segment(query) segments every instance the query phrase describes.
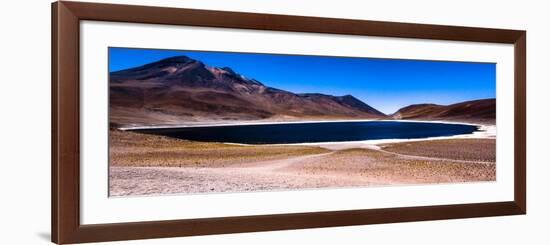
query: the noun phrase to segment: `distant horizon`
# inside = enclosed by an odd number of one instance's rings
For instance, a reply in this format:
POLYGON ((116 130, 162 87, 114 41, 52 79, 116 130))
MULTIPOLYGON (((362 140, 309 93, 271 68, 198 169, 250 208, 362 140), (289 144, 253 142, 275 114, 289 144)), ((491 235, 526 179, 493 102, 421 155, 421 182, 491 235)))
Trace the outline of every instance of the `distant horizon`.
POLYGON ((487 63, 444 61, 410 60, 378 58, 315 56, 280 54, 241 53, 208 51, 190 51, 109 47, 109 73, 137 67, 175 56, 185 56, 202 62, 211 67, 227 67, 250 79, 255 79, 267 86, 299 94, 308 93, 317 93, 338 96, 351 95, 389 116, 405 106, 417 104, 429 104, 448 105, 466 101, 496 98, 496 63, 487 63))

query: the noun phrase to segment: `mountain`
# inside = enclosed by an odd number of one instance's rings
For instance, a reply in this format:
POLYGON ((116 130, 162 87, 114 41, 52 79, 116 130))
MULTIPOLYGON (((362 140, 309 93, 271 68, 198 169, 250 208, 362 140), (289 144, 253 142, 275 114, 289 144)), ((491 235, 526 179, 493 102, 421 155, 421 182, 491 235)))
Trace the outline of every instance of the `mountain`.
POLYGON ((110 123, 116 125, 138 125, 177 124, 202 121, 279 119, 290 120, 313 119, 357 119, 388 118, 384 114, 351 95, 337 96, 314 93, 298 94, 267 86, 256 80, 244 77, 228 67, 219 68, 208 66, 201 62, 185 56, 176 56, 134 68, 109 73, 110 79, 109 97, 110 101, 110 123))
POLYGON ((430 120, 441 120, 460 121, 482 123, 495 123, 496 117, 496 99, 482 99, 480 100, 474 100, 448 105, 424 104, 416 104, 401 108, 398 111, 391 115, 394 119, 407 119, 430 120))

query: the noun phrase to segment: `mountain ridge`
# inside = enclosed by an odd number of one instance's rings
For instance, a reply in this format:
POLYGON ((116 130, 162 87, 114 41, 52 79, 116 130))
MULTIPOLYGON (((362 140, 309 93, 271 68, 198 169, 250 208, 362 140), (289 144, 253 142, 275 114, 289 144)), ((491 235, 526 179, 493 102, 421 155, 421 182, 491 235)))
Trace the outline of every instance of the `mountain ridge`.
POLYGON ((282 119, 286 120, 313 119, 379 119, 388 118, 386 115, 351 95, 338 96, 316 93, 295 93, 267 86, 257 80, 248 78, 236 72, 230 67, 209 67, 202 62, 185 56, 174 56, 140 66, 109 73, 110 83, 110 119, 113 123, 122 125, 133 124, 168 124, 194 121, 282 119))

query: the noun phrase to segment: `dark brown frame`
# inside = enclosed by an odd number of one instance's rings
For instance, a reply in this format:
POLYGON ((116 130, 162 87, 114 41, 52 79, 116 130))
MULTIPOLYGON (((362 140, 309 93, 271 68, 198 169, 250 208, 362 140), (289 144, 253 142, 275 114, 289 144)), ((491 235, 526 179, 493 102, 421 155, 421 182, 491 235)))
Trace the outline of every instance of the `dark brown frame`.
POLYGON ((526 31, 418 24, 279 15, 170 8, 72 2, 61 1, 52 4, 52 160, 51 184, 52 198, 51 235, 52 241, 59 244, 153 238, 264 231, 402 222, 526 214, 526 31), (514 44, 515 60, 515 107, 514 201, 504 202, 358 210, 232 217, 89 225, 80 225, 79 188, 80 181, 79 94, 79 24, 81 20, 87 20, 213 27, 356 35, 444 40, 485 42, 514 44))

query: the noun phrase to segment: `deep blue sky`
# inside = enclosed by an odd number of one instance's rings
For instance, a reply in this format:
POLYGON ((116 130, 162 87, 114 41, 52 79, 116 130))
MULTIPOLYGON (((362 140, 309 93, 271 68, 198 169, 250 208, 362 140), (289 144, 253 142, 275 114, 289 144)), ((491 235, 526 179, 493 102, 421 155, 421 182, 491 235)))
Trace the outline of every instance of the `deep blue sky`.
POLYGON ((253 78, 268 86, 286 90, 296 93, 322 93, 334 95, 343 95, 350 94, 379 110, 388 114, 408 105, 422 103, 450 104, 469 100, 496 97, 496 65, 492 63, 483 63, 407 60, 360 58, 260 54, 217 52, 183 51, 144 49, 109 48, 109 71, 115 71, 135 67, 169 57, 183 55, 201 61, 207 65, 217 67, 229 67, 238 73, 249 78, 253 78))

